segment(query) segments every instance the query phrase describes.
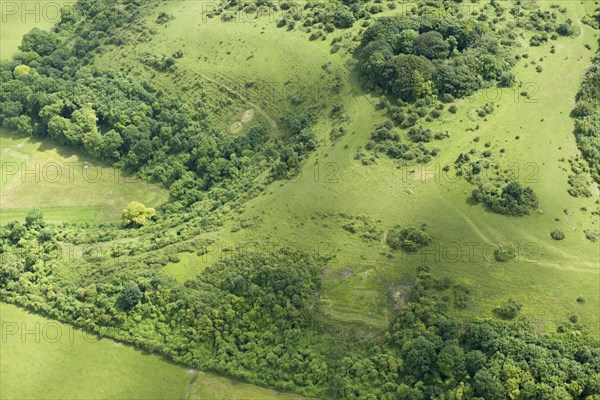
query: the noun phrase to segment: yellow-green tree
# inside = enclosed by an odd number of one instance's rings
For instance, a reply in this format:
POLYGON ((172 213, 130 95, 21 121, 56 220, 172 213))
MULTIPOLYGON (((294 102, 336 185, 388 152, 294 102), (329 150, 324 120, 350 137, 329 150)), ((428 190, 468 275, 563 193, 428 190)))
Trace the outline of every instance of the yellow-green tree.
POLYGON ((17 78, 22 75, 26 75, 30 73, 31 69, 29 66, 25 65, 19 65, 15 67, 13 73, 14 77, 17 78))
POLYGON ((157 214, 154 208, 149 208, 142 204, 138 202, 130 202, 127 207, 127 208, 122 211, 121 219, 124 227, 140 227, 144 225, 157 214))

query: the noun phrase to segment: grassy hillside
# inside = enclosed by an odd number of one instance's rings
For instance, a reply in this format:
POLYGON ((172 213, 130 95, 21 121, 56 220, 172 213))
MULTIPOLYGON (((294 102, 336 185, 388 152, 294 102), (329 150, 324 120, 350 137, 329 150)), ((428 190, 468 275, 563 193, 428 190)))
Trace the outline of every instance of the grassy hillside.
MULTIPOLYGON (((492 89, 456 102, 457 114, 444 111, 441 118, 425 126, 450 132, 452 139, 437 143, 442 153, 428 166, 398 166, 388 159, 380 158, 375 165, 365 166, 354 159, 355 149, 365 144, 375 125, 385 118, 374 106, 379 100, 361 90, 359 79, 350 72, 351 57, 327 53, 329 41, 308 41, 305 34, 280 30, 266 18, 251 23, 244 21, 221 22, 218 18, 201 20, 192 34, 181 30, 203 11, 193 2, 172 2, 160 6, 148 20, 149 24, 161 10, 175 17, 146 44, 107 51, 99 60, 107 66, 122 67, 110 61, 123 58, 142 74, 146 73, 135 62, 136 56, 147 51, 158 53, 181 47, 185 56, 178 61, 178 75, 200 70, 199 83, 210 79, 225 85, 267 81, 278 87, 282 82, 299 80, 305 87, 318 86, 326 72, 319 66, 329 62, 329 69, 344 82, 341 94, 323 100, 329 105, 342 102, 350 118, 346 135, 333 144, 329 139, 330 122, 324 118, 317 124, 321 146, 305 163, 301 175, 293 181, 270 186, 264 194, 246 204, 245 211, 209 237, 217 243, 212 254, 197 258, 197 268, 188 255, 176 276, 181 279, 181 268, 192 276, 216 259, 228 256, 221 249, 248 247, 248 242, 258 242, 258 247, 289 243, 304 250, 337 253, 324 273, 323 309, 334 319, 365 322, 376 327, 386 327, 393 302, 390 287, 410 281, 416 265, 425 262, 434 263, 436 272, 472 286, 475 295, 466 310, 458 312, 465 316, 491 316, 491 309, 511 295, 524 301, 524 313, 550 328, 573 312, 599 333, 596 310, 600 303, 598 292, 598 245, 585 239, 585 230, 598 230, 598 217, 590 213, 597 208, 598 192, 594 186, 591 198, 574 198, 567 193, 568 164, 562 160, 578 155, 573 133, 573 122, 569 115, 583 74, 594 52, 596 33, 582 23, 580 36, 563 38, 538 47, 530 46, 526 36, 518 53, 529 55, 517 64, 518 85, 509 89, 492 89), (473 187, 463 180, 442 171, 443 166, 453 163, 458 154, 474 148, 481 152, 488 141, 497 163, 516 172, 521 183, 532 186, 540 199, 540 211, 531 216, 514 218, 496 215, 466 201, 473 187), (382 241, 364 241, 341 228, 350 219, 367 215, 382 233, 395 225, 427 225, 436 243, 430 254, 388 256, 389 251, 382 241), (494 261, 490 249, 500 242, 514 244, 521 250, 518 258, 505 264, 494 261), (493 100, 495 112, 484 119, 477 116, 476 109, 493 100), (568 237, 559 243, 551 239, 551 230, 562 229, 568 237), (291 42, 293 57, 277 50, 291 42), (583 306, 574 300, 581 295, 588 299, 583 306), (531 92, 530 99, 520 95, 521 90, 531 92), (543 73, 536 72, 536 65, 543 65, 543 73), (220 40, 208 40, 218 32, 220 40), (302 62, 290 64, 291 57, 302 62), (467 130, 477 125, 478 131, 467 130)), ((568 17, 576 20, 593 8, 592 4, 564 2, 568 17)), ((276 120, 294 107, 276 108, 267 96, 255 102, 276 120)), ((173 90, 190 87, 176 81, 173 90)), ((541 2, 542 9, 550 9, 551 2, 541 2)))
MULTIPOLYGON (((139 14, 129 20, 116 18, 112 31, 93 30, 104 21, 93 12, 78 25, 68 20, 54 36, 41 37, 54 49, 40 61, 30 54, 31 70, 15 61, 1 75, 13 87, 7 109, 16 104, 31 115, 21 120, 9 109, 5 121, 41 136, 53 138, 103 156, 169 188, 116 179, 116 169, 102 167, 102 178, 91 183, 83 174, 97 166, 82 153, 1 132, 3 162, 0 215, 2 223, 23 218, 31 207, 41 207, 49 223, 118 221, 120 212, 130 200, 161 208, 157 219, 126 229, 92 224, 49 226, 35 220, 2 227, 0 245, 11 257, 0 275, 0 288, 12 302, 46 310, 49 314, 193 366, 297 393, 355 398, 374 392, 398 397, 456 395, 502 398, 513 384, 504 372, 515 366, 523 396, 568 398, 600 391, 598 358, 579 356, 596 345, 585 333, 600 336, 600 248, 596 239, 600 228, 600 190, 580 161, 571 113, 584 75, 597 49, 598 31, 580 21, 598 6, 591 2, 539 1, 541 19, 571 20, 574 34, 556 35, 544 42, 531 24, 535 2, 521 4, 515 13, 510 1, 496 1, 478 21, 496 17, 500 31, 505 23, 512 31, 479 36, 481 25, 465 16, 459 24, 481 42, 501 38, 514 55, 516 84, 478 91, 466 98, 446 98, 419 74, 414 74, 415 88, 427 94, 413 104, 405 104, 359 74, 365 60, 352 54, 372 18, 406 12, 406 7, 372 5, 373 15, 347 28, 328 29, 327 22, 308 27, 322 10, 308 11, 294 27, 280 20, 279 11, 255 18, 223 12, 208 16, 205 3, 175 0, 131 6, 139 14), (386 120, 399 142, 418 148, 409 125, 391 123, 394 107, 412 114, 422 111, 416 130, 442 134, 424 141, 433 158, 425 165, 381 151, 372 134, 386 120), (474 188, 500 192, 498 184, 518 183, 535 193, 539 203, 520 216, 509 216, 475 201, 474 188), (390 239, 401 226, 422 229, 431 237, 431 243, 414 251, 393 250, 390 239), (587 372, 551 383, 544 381, 563 362, 587 372), (15 88, 30 84, 59 92, 22 99, 15 88), (52 167, 73 162, 76 178, 54 181, 52 167), (11 170, 26 165, 41 169, 41 182, 32 182, 11 170), (55 258, 61 248, 73 245, 76 250, 72 263, 55 258), (67 93, 72 79, 83 94, 72 102, 67 93), (513 249, 514 258, 500 259, 498 249, 513 249), (447 366, 446 352, 450 352, 462 367, 447 366), (536 362, 549 363, 544 372, 535 376, 536 362), (559 352, 550 351, 555 339, 562 344, 559 352), (577 175, 579 194, 574 193, 573 173, 577 175), (466 155, 480 164, 459 162, 466 155), (507 360, 492 355, 500 347, 507 360), (533 356, 515 350, 526 345, 533 356), (105 107, 113 92, 117 101, 105 107), (482 385, 495 378, 497 387, 482 385)), ((174 382, 163 396, 194 398, 260 398, 286 395, 170 365, 174 382)), ((14 363, 12 385, 25 372, 9 357, 2 357, 14 363)), ((458 59, 458 46, 440 64, 458 59)), ((31 349, 46 358, 51 348, 31 349)))

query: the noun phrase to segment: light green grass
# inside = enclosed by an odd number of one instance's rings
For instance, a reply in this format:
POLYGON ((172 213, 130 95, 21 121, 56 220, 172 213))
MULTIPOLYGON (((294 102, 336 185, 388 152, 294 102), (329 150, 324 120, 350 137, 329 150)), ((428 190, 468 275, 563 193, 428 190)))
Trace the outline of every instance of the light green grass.
POLYGON ((193 253, 181 253, 179 256, 180 260, 177 262, 167 264, 163 270, 168 274, 172 276, 181 282, 183 282, 190 277, 200 274, 208 264, 206 257, 200 256, 193 253))
POLYGON ((32 399, 158 399, 162 400, 171 399, 201 400, 214 399, 239 399, 292 400, 305 398, 300 396, 275 391, 213 374, 191 370, 169 362, 156 355, 151 355, 107 339, 99 339, 69 325, 60 323, 28 312, 11 304, 0 303, 0 374, 1 378, 0 399, 32 399))
POLYGON ((67 4, 73 5, 75 2, 60 0, 12 1, 5 0, 0 0, 0 59, 7 59, 13 56, 18 50, 22 37, 32 29, 36 27, 42 29, 50 29, 59 19, 59 10, 62 5, 67 4))
POLYGON ((0 320, 2 324, 2 345, 0 349, 1 360, 0 365, 2 380, 0 387, 0 396, 4 399, 155 399, 178 399, 183 397, 193 375, 188 373, 185 368, 166 362, 157 356, 145 354, 130 347, 118 345, 113 341, 105 339, 100 340, 70 326, 32 314, 12 305, 0 303, 0 320), (33 333, 23 334, 27 331, 37 332, 37 336, 33 333))
POLYGON ((293 400, 308 399, 305 397, 287 393, 283 393, 215 375, 202 372, 198 372, 195 380, 191 385, 185 399, 188 400, 281 400, 293 400))
POLYGON ((168 200, 168 193, 164 189, 138 181, 117 170, 90 161, 88 170, 82 168, 88 159, 78 152, 29 139, 11 135, 5 131, 0 131, 0 152, 2 159, 0 166, 0 218, 2 225, 14 219, 22 220, 30 208, 37 207, 41 208, 49 222, 114 222, 119 220, 121 211, 132 201, 138 201, 155 208, 168 200))

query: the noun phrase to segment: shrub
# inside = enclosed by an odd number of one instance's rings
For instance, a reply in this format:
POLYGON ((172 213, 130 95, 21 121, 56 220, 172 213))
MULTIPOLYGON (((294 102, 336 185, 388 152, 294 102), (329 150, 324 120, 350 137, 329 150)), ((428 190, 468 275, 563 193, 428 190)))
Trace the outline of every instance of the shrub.
POLYGON ((516 254, 515 251, 514 246, 510 245, 500 245, 494 252, 494 259, 499 262, 505 262, 515 258, 516 254))
POLYGON ((557 229, 552 231, 551 234, 552 239, 559 241, 564 239, 565 238, 565 234, 560 230, 557 229))
POLYGON ((403 228, 401 226, 397 226, 389 230, 386 241, 390 247, 395 250, 402 249, 406 251, 413 252, 425 246, 429 245, 432 241, 431 237, 422 229, 410 226, 403 228))
POLYGON ((512 319, 516 317, 521 309, 523 305, 518 301, 513 299, 509 299, 506 303, 493 309, 494 314, 496 314, 499 318, 506 319, 512 319))
POLYGON ((125 285, 124 289, 120 293, 119 301, 121 306, 124 310, 129 311, 138 304, 141 299, 142 295, 141 291, 139 287, 136 282, 132 282, 125 285))
POLYGON ((456 308, 461 309, 466 308, 470 299, 471 293, 471 289, 467 286, 462 284, 458 284, 454 286, 454 304, 456 308))
POLYGON ((598 234, 596 231, 590 230, 586 230, 585 233, 586 239, 591 240, 589 241, 596 242, 598 239, 598 234))

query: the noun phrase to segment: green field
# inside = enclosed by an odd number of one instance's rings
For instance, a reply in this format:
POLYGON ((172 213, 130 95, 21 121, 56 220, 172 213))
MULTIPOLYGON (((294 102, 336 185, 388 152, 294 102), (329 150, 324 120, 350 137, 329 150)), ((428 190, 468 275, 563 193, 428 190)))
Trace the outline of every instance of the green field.
POLYGON ((190 400, 211 399, 291 399, 301 399, 301 396, 281 393, 216 375, 192 370, 166 361, 158 356, 148 354, 108 339, 101 339, 68 325, 36 315, 10 304, 0 303, 1 344, 0 349, 0 373, 2 377, 0 388, 0 398, 5 399, 184 399, 190 400))
POLYGON ((30 139, 11 135, 5 131, 0 131, 0 151, 2 155, 0 189, 0 218, 3 224, 15 219, 22 220, 30 208, 37 207, 41 208, 49 222, 118 222, 122 211, 130 201, 138 201, 152 207, 159 206, 168 200, 168 193, 162 188, 139 181, 118 170, 90 161, 80 153, 30 139), (88 163, 89 169, 83 168, 88 163))

